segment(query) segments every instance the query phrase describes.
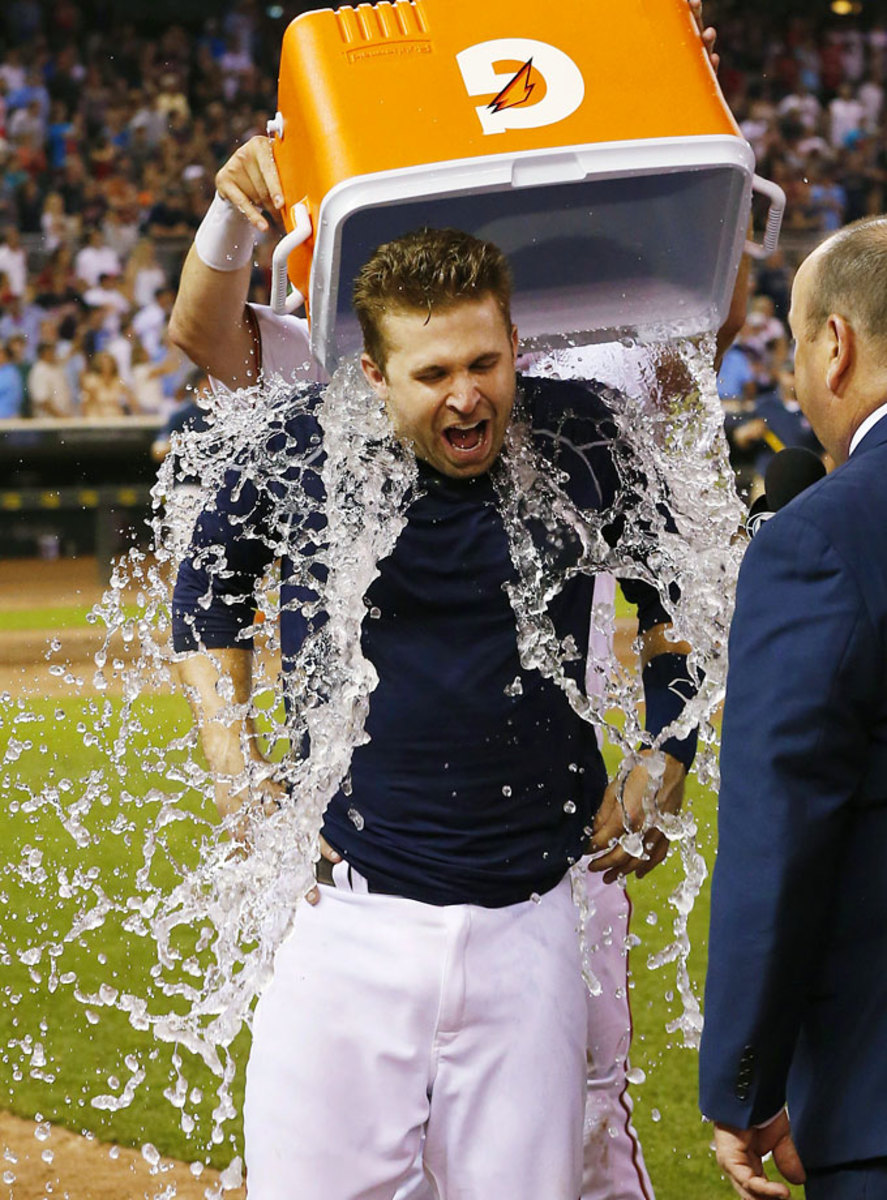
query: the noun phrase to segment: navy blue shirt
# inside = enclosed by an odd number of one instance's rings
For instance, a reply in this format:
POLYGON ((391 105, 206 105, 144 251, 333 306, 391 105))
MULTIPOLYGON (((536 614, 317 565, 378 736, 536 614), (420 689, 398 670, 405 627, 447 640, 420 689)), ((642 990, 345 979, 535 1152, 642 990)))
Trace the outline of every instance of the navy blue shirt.
MULTIPOLYGON (((418 492, 408 505, 406 525, 365 597, 368 610, 362 629, 362 651, 379 672, 365 727, 370 741, 354 750, 348 795, 340 790, 327 807, 323 835, 376 889, 435 904, 475 903, 496 908, 553 888, 581 854, 608 779, 592 727, 572 710, 562 689, 519 661, 514 612, 504 584, 516 579, 493 477, 487 474, 471 479, 449 479, 420 461, 418 492)), ((175 649, 251 645, 243 636, 254 618, 253 588, 273 555, 261 538, 269 497, 243 478, 248 470, 232 471, 215 505, 198 522, 190 560, 181 569, 174 596, 175 649), (201 546, 225 546, 224 572, 199 567, 201 546)), ((621 487, 614 460, 615 430, 605 403, 585 386, 549 380, 523 380, 523 403, 537 451, 564 473, 564 488, 578 507, 607 512, 621 487)), ((582 687, 595 579, 576 572, 552 600, 548 611, 560 638, 572 636, 577 652, 566 668, 582 687)), ((310 626, 292 598, 310 595, 290 560, 282 559, 281 647, 285 665, 292 662, 310 626)), ((532 533, 543 560, 560 572, 579 560, 579 537, 563 527, 546 531, 540 521, 532 533)), ((637 606, 642 630, 669 618, 654 588, 625 580, 623 590, 637 606)), ((317 439, 317 425, 303 414, 287 426, 287 436, 304 449, 317 439)), ((312 496, 319 495, 319 451, 310 465, 300 458, 299 483, 312 496)), ((618 541, 621 521, 615 515, 605 531, 608 541, 618 541)), ((293 467, 283 462, 277 477, 293 467)))

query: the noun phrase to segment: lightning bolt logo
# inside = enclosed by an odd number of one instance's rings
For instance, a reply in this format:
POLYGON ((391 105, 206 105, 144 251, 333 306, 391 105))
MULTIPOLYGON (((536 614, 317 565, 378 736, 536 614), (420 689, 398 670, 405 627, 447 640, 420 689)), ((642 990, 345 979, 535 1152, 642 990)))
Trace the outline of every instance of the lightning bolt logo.
POLYGON ((493 113, 526 104, 529 100, 536 85, 531 80, 533 61, 531 57, 487 106, 493 113))

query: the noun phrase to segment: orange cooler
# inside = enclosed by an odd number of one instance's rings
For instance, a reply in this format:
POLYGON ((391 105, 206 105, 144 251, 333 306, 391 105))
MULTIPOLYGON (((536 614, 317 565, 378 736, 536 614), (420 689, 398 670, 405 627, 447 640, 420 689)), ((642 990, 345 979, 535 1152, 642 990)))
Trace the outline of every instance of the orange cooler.
POLYGON ((288 306, 307 301, 314 354, 329 368, 361 344, 349 302, 353 275, 379 243, 422 225, 455 226, 493 240, 508 254, 515 272, 514 313, 525 347, 636 336, 690 335, 718 327, 725 315, 744 243, 753 188, 766 192, 771 203, 764 253, 775 247, 784 199, 779 189, 754 175, 754 157, 725 104, 685 0, 558 0, 550 5, 533 0, 384 0, 301 15, 289 25, 283 41, 277 117, 269 125, 287 204, 285 220, 290 232, 275 252, 273 304, 282 310, 287 272, 295 290, 288 306))

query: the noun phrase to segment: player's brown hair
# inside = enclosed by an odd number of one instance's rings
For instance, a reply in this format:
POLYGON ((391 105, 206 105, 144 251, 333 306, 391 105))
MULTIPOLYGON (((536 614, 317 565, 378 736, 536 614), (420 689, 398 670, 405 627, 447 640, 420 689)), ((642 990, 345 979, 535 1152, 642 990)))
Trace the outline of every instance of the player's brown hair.
POLYGON ((836 233, 824 245, 815 262, 815 275, 808 293, 807 316, 805 334, 810 339, 815 337, 831 313, 842 315, 866 337, 887 343, 887 215, 859 219, 836 233))
POLYGON ((511 326, 510 306, 512 289, 511 270, 503 252, 494 244, 455 229, 420 229, 379 246, 357 275, 352 294, 353 306, 361 326, 365 351, 381 371, 385 370, 387 351, 382 331, 382 319, 386 314, 407 311, 426 312, 429 320, 434 311, 448 308, 467 300, 479 300, 490 293, 494 297, 510 334, 511 326))

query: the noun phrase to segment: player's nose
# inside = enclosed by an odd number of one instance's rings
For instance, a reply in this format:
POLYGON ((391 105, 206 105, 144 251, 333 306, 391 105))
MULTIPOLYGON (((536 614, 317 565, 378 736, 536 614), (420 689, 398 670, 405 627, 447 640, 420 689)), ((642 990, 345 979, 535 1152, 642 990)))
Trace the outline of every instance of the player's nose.
POLYGON ((471 414, 480 402, 480 392, 471 376, 467 375, 455 378, 448 399, 448 407, 463 416, 471 414))

